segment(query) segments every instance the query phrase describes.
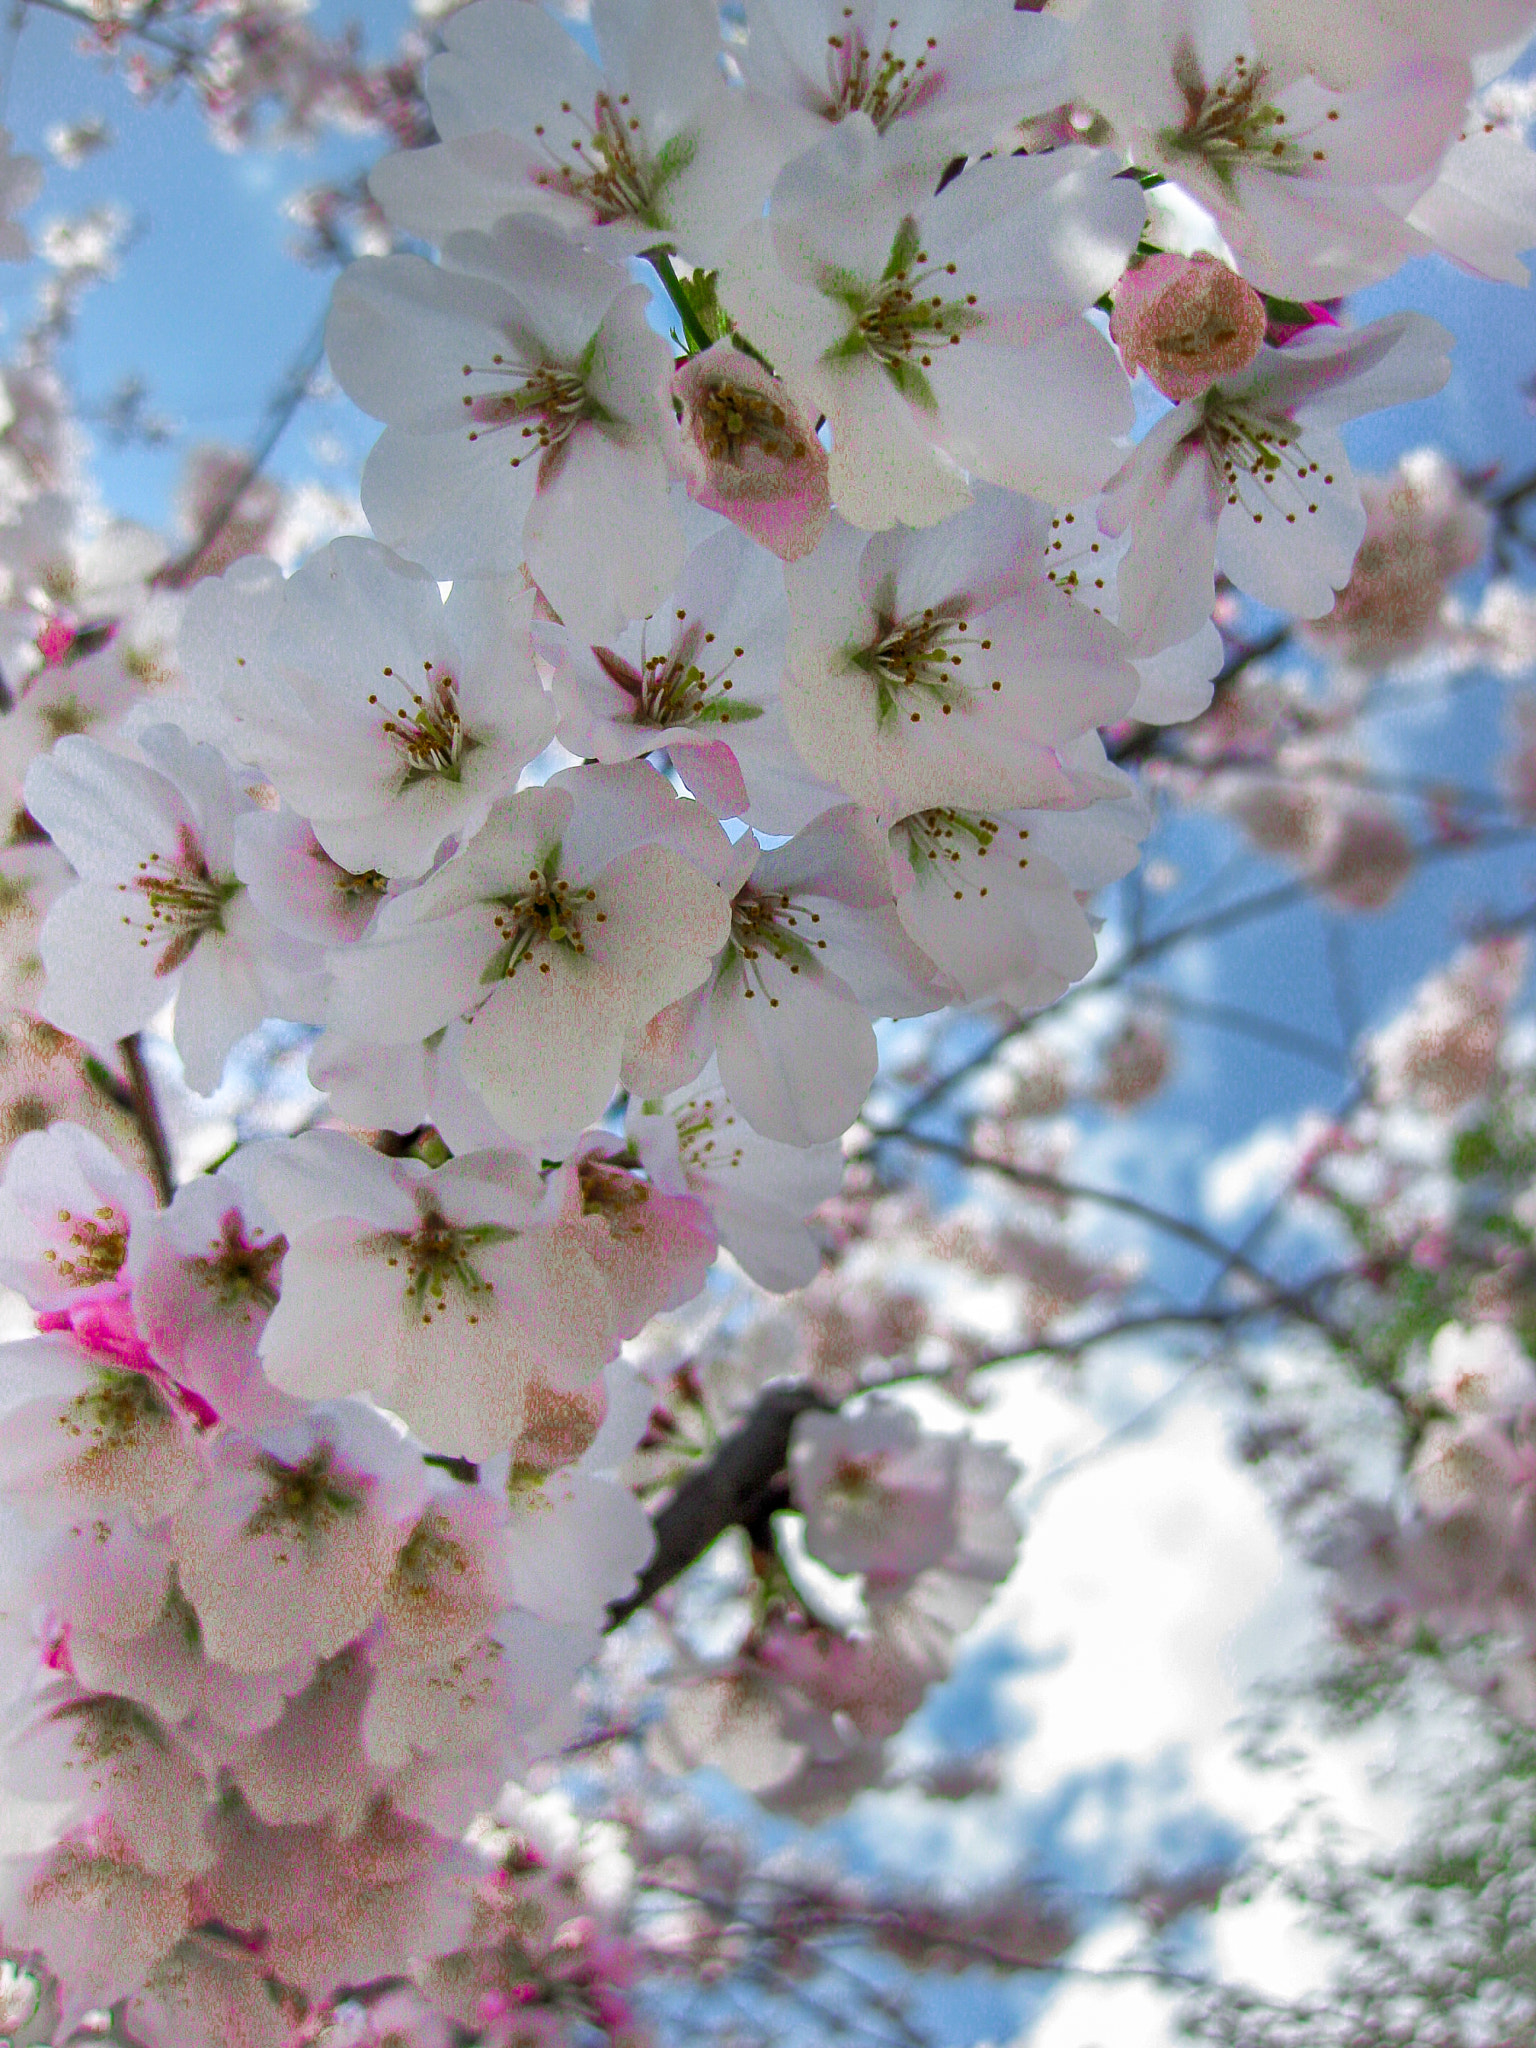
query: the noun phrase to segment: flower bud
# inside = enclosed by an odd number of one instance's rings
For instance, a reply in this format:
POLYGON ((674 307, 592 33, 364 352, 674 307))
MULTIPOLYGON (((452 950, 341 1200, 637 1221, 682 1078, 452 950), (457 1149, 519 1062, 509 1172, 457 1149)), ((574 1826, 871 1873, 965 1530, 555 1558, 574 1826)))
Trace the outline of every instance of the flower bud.
POLYGON ((1129 372, 1142 368, 1163 395, 1175 400, 1196 398, 1218 379, 1244 369, 1252 362, 1265 335, 1266 315, 1263 299, 1253 287, 1207 251, 1188 257, 1164 251, 1127 272, 1117 289, 1109 329, 1129 372))
POLYGON ((719 343, 683 363, 674 374, 672 392, 682 407, 682 458, 689 494, 699 503, 724 515, 782 560, 797 560, 816 547, 829 517, 828 458, 812 427, 797 410, 780 383, 757 360, 727 343, 719 343))

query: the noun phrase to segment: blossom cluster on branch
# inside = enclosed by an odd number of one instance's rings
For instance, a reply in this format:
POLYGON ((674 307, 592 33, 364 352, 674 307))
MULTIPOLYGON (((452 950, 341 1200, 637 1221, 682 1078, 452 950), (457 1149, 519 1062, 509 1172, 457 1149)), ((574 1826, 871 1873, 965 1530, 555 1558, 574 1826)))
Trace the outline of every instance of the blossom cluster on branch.
MULTIPOLYGON (((76 517, 65 410, 40 358, 7 368, 0 449, 5 887, 17 1001, 96 1093, 95 1127, 12 1106, 0 1207, 0 1277, 31 1306, 36 1332, 0 1354, 6 1633, 25 1678, 0 1726, 6 1782, 57 1807, 48 1842, 5 1869, 4 1941, 32 1958, 62 2030, 110 2008, 142 2048, 218 2040, 541 2043, 583 2026, 636 2042, 628 1942, 534 1839, 507 1781, 582 1732, 578 1682, 609 1624, 688 1564, 688 1451, 771 1456, 702 1526, 741 1528, 743 1626, 723 1648, 669 1625, 666 1703, 644 1743, 669 1770, 712 1761, 784 1812, 829 1813, 869 1783, 1018 1550, 1005 1452, 924 1421, 866 1361, 924 1355, 961 1399, 986 1347, 936 1314, 816 1277, 843 1145, 878 1074, 877 1024, 977 1002, 1023 1016, 1055 1003, 1095 965, 1094 891, 1133 869, 1150 813, 1119 752, 1222 701, 1160 778, 1192 788, 1346 905, 1385 902, 1411 862, 1381 805, 1328 781, 1328 736, 1234 688, 1218 623, 1241 593, 1369 665, 1447 632, 1446 585, 1481 554, 1496 512, 1431 462, 1361 488, 1339 429, 1445 383, 1450 337, 1421 314, 1351 324, 1342 299, 1430 249, 1507 283, 1536 232, 1536 159, 1481 95, 1533 11, 1505 0, 1345 11, 1322 0, 1103 0, 1043 11, 984 0, 754 0, 725 31, 713 0, 595 0, 588 37, 525 0, 474 0, 444 22, 437 56, 372 82, 282 9, 222 6, 209 48, 169 58, 235 142, 269 99, 298 127, 356 115, 407 144, 370 181, 398 250, 354 262, 336 284, 325 342, 336 382, 382 429, 361 478, 369 535, 339 534, 283 574, 279 499, 237 464, 203 463, 193 550, 76 517), (249 1144, 177 1187, 140 1040, 170 1006, 187 1087, 213 1092, 234 1049, 274 1018, 303 1029, 325 1126, 249 1144), (762 1436, 667 1348, 722 1253, 821 1344, 817 1385, 762 1436), (798 1515, 806 1584, 771 1539, 774 1514, 798 1515), (853 1587, 851 1619, 816 1604, 815 1571, 853 1587), (652 1526, 635 1493, 674 1489, 652 1526)), ((1431 1356, 1443 1406, 1415 1464, 1442 1579, 1467 1488, 1525 1486, 1527 1364, 1442 1331, 1431 1356)), ((1012 1350, 1130 1277, 1023 1219, 948 1244, 1007 1281, 1012 1350)), ((1440 997, 1477 1018, 1382 1041, 1381 1070, 1447 1100, 1510 1000, 1510 959, 1494 949, 1440 997)), ((1129 1017, 1103 1055, 1099 1100, 1128 1108, 1168 1070, 1155 1022, 1129 1017)), ((1019 1102, 955 1160, 1049 1190, 1019 1102)), ((1485 1556, 1516 1539, 1482 1518, 1476 1596, 1502 1621, 1518 1596, 1485 1556)), ((170 33, 155 9, 100 10, 102 44, 170 33)), ((851 1147, 944 1142, 864 1125, 851 1147)))

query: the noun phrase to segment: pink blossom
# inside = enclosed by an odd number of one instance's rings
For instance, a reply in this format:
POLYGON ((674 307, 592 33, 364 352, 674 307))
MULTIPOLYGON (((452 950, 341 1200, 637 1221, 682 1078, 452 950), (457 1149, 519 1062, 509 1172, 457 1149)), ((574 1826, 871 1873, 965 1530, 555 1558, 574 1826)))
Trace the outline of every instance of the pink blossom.
POLYGON ((1128 270, 1115 293, 1110 331, 1128 370, 1144 369, 1158 389, 1172 400, 1198 397, 1218 378, 1247 368, 1265 338, 1266 314, 1263 300, 1253 287, 1206 251, 1189 257, 1163 251, 1128 270))
POLYGON ((672 391, 682 407, 680 455, 693 499, 726 517, 783 560, 797 560, 816 546, 829 518, 828 458, 813 428, 779 381, 754 358, 726 341, 686 360, 673 375, 672 391))

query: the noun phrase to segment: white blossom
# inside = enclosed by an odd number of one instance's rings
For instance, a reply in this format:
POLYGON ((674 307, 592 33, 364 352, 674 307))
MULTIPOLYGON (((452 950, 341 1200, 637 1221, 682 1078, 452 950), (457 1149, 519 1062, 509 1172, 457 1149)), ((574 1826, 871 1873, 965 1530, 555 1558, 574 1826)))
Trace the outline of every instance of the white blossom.
POLYGON ((489 228, 506 215, 529 211, 544 215, 590 245, 619 258, 651 249, 676 249, 695 261, 717 261, 734 230, 760 212, 787 142, 772 113, 727 86, 719 65, 719 19, 711 0, 598 0, 592 12, 598 63, 543 11, 514 0, 479 0, 454 14, 444 29, 445 50, 427 69, 426 94, 441 144, 384 159, 371 176, 372 188, 392 222, 438 242, 452 230, 489 228))
POLYGON ((744 232, 721 276, 724 301, 809 417, 824 414, 832 430, 830 493, 845 520, 866 528, 933 524, 969 502, 966 474, 1054 502, 1072 500, 1098 488, 1117 466, 1114 437, 1131 427, 1128 380, 1107 340, 1079 316, 1119 278, 1145 217, 1139 187, 1115 178, 1109 158, 1080 149, 975 162, 933 199, 914 198, 899 157, 864 114, 844 120, 820 148, 789 165, 776 184, 769 221, 744 232))
POLYGON ((561 619, 593 640, 606 640, 653 606, 674 579, 683 549, 667 481, 677 431, 670 401, 671 352, 646 321, 647 292, 620 269, 537 220, 513 217, 489 232, 449 236, 440 267, 408 254, 358 262, 338 281, 327 330, 329 361, 348 396, 387 426, 363 470, 362 502, 378 539, 444 578, 515 574, 522 560, 561 619))
POLYGON ((252 559, 196 586, 182 631, 182 658, 195 687, 221 706, 233 724, 232 741, 306 820, 330 860, 351 873, 414 876, 426 872, 447 836, 468 837, 551 736, 553 722, 534 670, 529 634, 534 595, 507 583, 478 580, 457 583, 446 605, 427 572, 369 541, 343 537, 316 552, 286 582, 272 562, 252 559))

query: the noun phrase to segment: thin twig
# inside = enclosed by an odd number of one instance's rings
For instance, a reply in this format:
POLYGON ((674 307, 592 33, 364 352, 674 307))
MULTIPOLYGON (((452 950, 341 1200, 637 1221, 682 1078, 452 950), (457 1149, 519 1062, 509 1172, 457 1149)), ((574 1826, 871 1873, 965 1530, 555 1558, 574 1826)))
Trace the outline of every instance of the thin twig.
POLYGON ((257 479, 307 394, 312 377, 324 353, 325 317, 322 313, 272 399, 268 403, 266 420, 238 473, 215 503, 190 547, 157 570, 151 580, 155 584, 176 589, 195 579, 200 564, 222 535, 253 482, 257 479))
POLYGON ((1069 1200, 1079 1200, 1134 1217, 1166 1235, 1177 1238, 1264 1289, 1274 1305, 1335 1337, 1339 1334, 1304 1293, 1292 1292, 1237 1250, 1196 1223, 1120 1190, 1095 1188, 1066 1180, 1052 1173, 985 1156, 956 1141, 895 1127, 890 1129, 871 1128, 870 1137, 877 1142, 898 1142, 943 1158, 971 1170, 991 1172, 1027 1190, 1069 1200))
POLYGON ((170 1148, 149 1072, 143 1054, 140 1034, 136 1033, 120 1041, 119 1047, 128 1079, 131 1110, 148 1154, 152 1177, 161 1205, 169 1205, 174 1194, 175 1179, 170 1148))

